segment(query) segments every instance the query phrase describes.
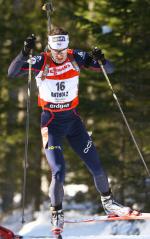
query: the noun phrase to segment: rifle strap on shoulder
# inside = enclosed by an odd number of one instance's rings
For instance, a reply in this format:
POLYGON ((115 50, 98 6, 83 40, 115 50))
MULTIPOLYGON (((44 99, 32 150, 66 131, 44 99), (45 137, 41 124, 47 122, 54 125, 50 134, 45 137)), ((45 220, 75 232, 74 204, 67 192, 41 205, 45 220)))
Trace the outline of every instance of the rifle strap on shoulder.
POLYGON ((68 53, 68 57, 73 67, 76 71, 80 72, 80 70, 79 66, 76 61, 73 55, 73 54, 68 53))
POLYGON ((41 80, 45 80, 46 77, 48 73, 49 69, 50 61, 51 61, 50 57, 50 53, 49 52, 45 52, 47 53, 44 53, 45 59, 46 57, 43 67, 43 72, 41 78, 41 80))

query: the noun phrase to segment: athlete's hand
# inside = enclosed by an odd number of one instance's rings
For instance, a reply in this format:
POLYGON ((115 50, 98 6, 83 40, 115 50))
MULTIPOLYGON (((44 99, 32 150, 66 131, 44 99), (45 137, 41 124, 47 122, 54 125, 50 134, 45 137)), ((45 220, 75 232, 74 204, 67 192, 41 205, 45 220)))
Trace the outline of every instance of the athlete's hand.
POLYGON ((104 66, 106 64, 106 60, 104 55, 101 49, 100 49, 96 47, 92 50, 92 55, 94 59, 98 61, 99 59, 101 61, 104 66))
POLYGON ((36 38, 34 34, 32 34, 32 35, 27 37, 24 42, 24 46, 22 52, 24 56, 28 56, 31 50, 35 48, 35 44, 36 38))

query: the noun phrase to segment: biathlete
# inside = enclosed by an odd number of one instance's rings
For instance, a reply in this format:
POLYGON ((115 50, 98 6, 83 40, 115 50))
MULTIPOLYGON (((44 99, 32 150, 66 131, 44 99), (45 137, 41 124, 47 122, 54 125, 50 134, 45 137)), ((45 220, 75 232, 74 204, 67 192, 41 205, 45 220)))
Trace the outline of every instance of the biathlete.
MULTIPOLYGON (((104 209, 107 214, 122 216, 130 214, 131 208, 118 204, 114 199, 108 182, 108 178, 104 170, 98 154, 92 139, 89 135, 78 113, 77 108, 79 102, 78 95, 80 71, 85 68, 100 72, 101 70, 97 60, 101 60, 107 73, 113 73, 113 68, 110 62, 106 59, 100 49, 94 49, 91 55, 81 50, 73 50, 68 48, 69 44, 69 37, 67 32, 61 28, 54 28, 48 38, 48 47, 47 51, 32 58, 32 71, 34 72, 37 86, 39 93, 38 99, 39 105, 42 109, 41 118, 41 132, 43 141, 43 145, 48 163, 51 170, 52 176, 49 190, 52 231, 62 232, 64 223, 64 214, 62 204, 63 203, 64 191, 63 187, 65 176, 65 163, 62 146, 63 137, 66 137, 70 145, 73 149, 83 161, 93 177, 96 189, 100 194, 101 201, 104 209)), ((28 59, 30 51, 35 47, 35 37, 32 35, 25 40, 23 49, 17 57, 12 62, 7 73, 9 77, 19 77, 22 75, 27 75, 29 67, 28 59)))

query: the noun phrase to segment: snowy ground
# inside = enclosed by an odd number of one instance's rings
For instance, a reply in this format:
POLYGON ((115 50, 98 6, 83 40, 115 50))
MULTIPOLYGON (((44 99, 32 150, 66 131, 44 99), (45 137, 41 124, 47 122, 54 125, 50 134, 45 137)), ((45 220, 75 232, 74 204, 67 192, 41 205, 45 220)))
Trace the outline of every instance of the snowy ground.
MULTIPOLYGON (((95 222, 84 223, 70 224, 66 224, 62 236, 66 239, 124 239, 150 239, 150 221, 119 221, 121 222, 115 221, 117 222, 99 222, 95 223, 95 222)), ((7 227, 13 230, 18 234, 22 235, 26 238, 32 238, 36 237, 40 238, 40 237, 44 236, 44 238, 49 238, 52 236, 50 230, 50 221, 49 214, 48 210, 45 209, 35 214, 37 219, 31 222, 27 223, 22 226, 20 222, 20 213, 16 214, 16 213, 10 217, 5 220, 2 225, 7 227)), ((90 216, 84 214, 86 213, 73 210, 69 210, 71 211, 65 213, 65 219, 86 218, 90 216)), ((31 220, 28 212, 26 218, 29 222, 31 220)))

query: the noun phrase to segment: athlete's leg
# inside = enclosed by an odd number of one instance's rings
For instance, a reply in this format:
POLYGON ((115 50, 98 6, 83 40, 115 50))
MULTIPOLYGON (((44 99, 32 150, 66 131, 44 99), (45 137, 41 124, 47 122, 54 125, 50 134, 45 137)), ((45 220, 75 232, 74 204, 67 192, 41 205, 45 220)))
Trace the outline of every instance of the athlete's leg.
POLYGON ((97 189, 101 194, 101 201, 104 209, 107 214, 122 216, 127 215, 129 214, 131 210, 130 208, 117 203, 114 199, 109 188, 108 179, 99 159, 97 152, 93 144, 92 140, 89 136, 81 120, 76 120, 73 127, 71 132, 68 136, 68 139, 73 148, 78 154, 85 163, 89 170, 92 174, 95 182, 95 185, 97 189))
POLYGON ((78 117, 73 126, 71 130, 69 135, 67 137, 70 144, 75 151, 80 157, 84 162, 89 170, 93 176, 96 188, 97 188, 98 192, 105 194, 110 193, 108 179, 106 174, 104 170, 99 157, 96 149, 91 138, 88 134, 82 122, 79 117, 78 117))
POLYGON ((50 134, 49 135, 49 141, 48 148, 45 149, 45 152, 47 160, 51 170, 52 177, 50 186, 49 190, 49 194, 51 201, 51 205, 55 207, 61 207, 63 199, 64 193, 63 187, 65 174, 65 163, 62 152, 62 148, 60 142, 57 138, 50 134))
POLYGON ((57 133, 59 132, 53 128, 55 128, 54 124, 46 124, 46 122, 50 122, 52 121, 49 112, 43 112, 42 114, 41 121, 41 125, 43 126, 41 129, 43 144, 47 160, 51 170, 51 174, 52 176, 49 190, 49 194, 51 202, 51 206, 61 208, 64 194, 63 186, 64 182, 65 174, 65 163, 62 151, 61 138, 63 137, 57 133))

